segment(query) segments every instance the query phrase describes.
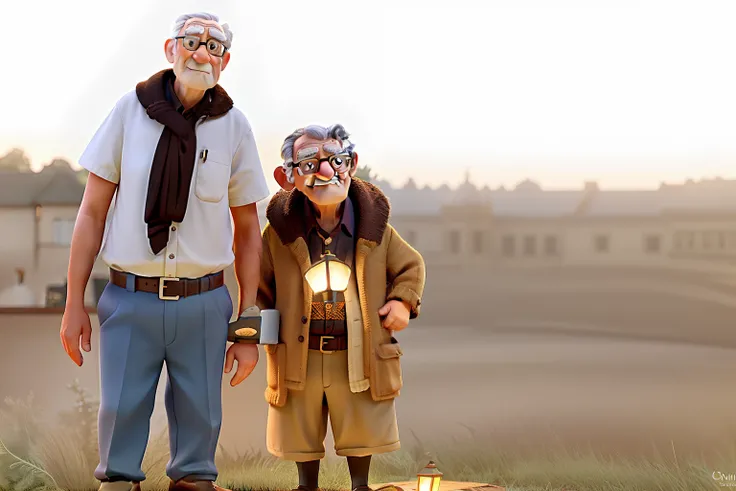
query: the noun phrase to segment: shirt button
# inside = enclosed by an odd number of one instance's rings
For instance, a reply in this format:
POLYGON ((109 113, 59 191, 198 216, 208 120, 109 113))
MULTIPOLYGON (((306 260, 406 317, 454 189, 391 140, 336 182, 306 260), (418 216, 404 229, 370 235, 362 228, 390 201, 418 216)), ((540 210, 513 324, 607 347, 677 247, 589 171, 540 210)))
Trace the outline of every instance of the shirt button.
POLYGON ((304 342, 304 337, 305 336, 301 335, 298 337, 298 341, 300 342, 304 342))
POLYGON ((172 231, 176 231, 177 230, 176 226, 172 226, 171 229, 172 231))
POLYGON ((302 316, 301 320, 303 324, 306 324, 307 322, 307 318, 306 316, 302 316))
POLYGON ((174 259, 175 257, 175 256, 173 253, 168 256, 169 258, 170 259, 174 259))

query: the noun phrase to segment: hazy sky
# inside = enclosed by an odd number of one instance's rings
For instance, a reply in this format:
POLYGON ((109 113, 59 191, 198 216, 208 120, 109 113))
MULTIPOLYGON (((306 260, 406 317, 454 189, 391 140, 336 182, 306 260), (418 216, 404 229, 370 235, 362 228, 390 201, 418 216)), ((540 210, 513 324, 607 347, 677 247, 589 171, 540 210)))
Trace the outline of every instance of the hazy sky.
POLYGON ((216 12, 234 31, 232 59, 219 81, 253 124, 266 175, 280 162, 279 145, 285 136, 300 125, 342 123, 353 134, 362 162, 396 185, 412 176, 418 184, 459 183, 468 169, 477 183, 509 186, 531 176, 548 188, 580 187, 585 180, 596 180, 605 188, 656 186, 660 181, 677 182, 689 177, 736 176, 736 28, 736 2, 730 1, 497 1, 395 1, 387 2, 130 0, 110 2, 87 0, 44 1, 22 0, 3 4, 4 62, 0 85, 3 96, 0 124, 0 156, 16 145, 26 149, 36 167, 59 155, 75 163, 92 135, 119 97, 156 71, 168 67, 162 46, 178 13, 202 10, 216 12))

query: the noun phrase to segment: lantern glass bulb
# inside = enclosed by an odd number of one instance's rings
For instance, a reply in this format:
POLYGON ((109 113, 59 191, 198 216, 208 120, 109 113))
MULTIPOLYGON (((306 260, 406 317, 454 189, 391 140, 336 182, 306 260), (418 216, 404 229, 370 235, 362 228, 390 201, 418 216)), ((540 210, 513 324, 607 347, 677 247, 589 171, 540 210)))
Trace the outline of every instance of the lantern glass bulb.
POLYGON ((319 293, 327 290, 328 285, 327 282, 327 267, 326 262, 318 262, 308 270, 305 275, 305 279, 314 293, 319 293))
POLYGON ((350 267, 346 264, 340 261, 329 261, 329 283, 332 291, 341 292, 347 289, 350 277, 351 271, 350 267))
POLYGON ((314 293, 319 293, 328 291, 335 292, 341 292, 346 290, 348 286, 351 273, 350 267, 331 254, 326 254, 324 258, 314 264, 305 274, 305 279, 314 293))
POLYGON ((432 483, 433 479, 432 477, 424 476, 420 476, 419 479, 418 490, 416 491, 433 491, 432 488, 432 483))

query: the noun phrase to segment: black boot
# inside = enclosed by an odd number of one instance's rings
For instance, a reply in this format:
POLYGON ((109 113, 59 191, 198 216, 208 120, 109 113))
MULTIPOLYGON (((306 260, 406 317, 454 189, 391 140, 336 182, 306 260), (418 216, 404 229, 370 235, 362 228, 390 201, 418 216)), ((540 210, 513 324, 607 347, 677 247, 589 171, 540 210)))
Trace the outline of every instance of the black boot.
POLYGON ((361 457, 347 457, 347 461, 351 478, 351 487, 352 491, 371 491, 371 489, 368 485, 369 471, 370 471, 371 455, 361 457))
POLYGON ((297 462, 297 466, 299 478, 299 485, 297 489, 299 491, 318 491, 318 480, 319 476, 320 460, 313 460, 315 461, 301 462, 297 462))

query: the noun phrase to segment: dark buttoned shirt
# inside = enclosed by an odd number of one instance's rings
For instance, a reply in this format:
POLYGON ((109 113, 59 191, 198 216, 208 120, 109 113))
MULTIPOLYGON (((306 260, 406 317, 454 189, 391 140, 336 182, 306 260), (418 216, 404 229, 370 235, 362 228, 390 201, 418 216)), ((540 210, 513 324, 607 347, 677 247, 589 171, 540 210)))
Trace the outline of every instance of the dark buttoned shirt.
MULTIPOLYGON (((341 220, 332 232, 328 233, 320 227, 311 204, 306 207, 306 240, 309 249, 312 265, 320 260, 323 254, 328 250, 340 260, 344 262, 353 269, 355 218, 352 202, 348 197, 344 203, 341 220)), ((343 292, 337 292, 335 304, 325 304, 322 293, 315 294, 312 302, 310 332, 319 335, 347 335, 345 301, 343 292)))
MULTIPOLYGON (((174 87, 173 77, 166 85, 165 95, 167 99, 179 113, 181 113, 188 122, 194 127, 197 121, 196 112, 192 108, 185 110, 184 106, 176 94, 174 87)), ((202 101, 198 104, 206 104, 206 100, 207 95, 205 94, 202 101)))

